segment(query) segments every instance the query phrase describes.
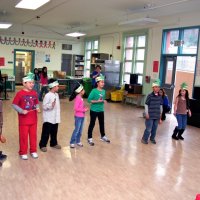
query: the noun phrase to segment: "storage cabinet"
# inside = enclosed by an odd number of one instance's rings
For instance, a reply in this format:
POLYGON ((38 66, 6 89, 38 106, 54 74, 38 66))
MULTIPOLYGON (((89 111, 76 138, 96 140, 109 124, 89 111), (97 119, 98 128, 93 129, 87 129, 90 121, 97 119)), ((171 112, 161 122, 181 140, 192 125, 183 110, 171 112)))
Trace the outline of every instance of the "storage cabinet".
POLYGON ((101 65, 102 69, 102 73, 104 70, 104 68, 105 60, 109 60, 109 54, 105 53, 92 53, 91 56, 91 62, 90 71, 91 75, 92 73, 95 69, 95 68, 97 65, 101 65))
POLYGON ((74 67, 74 71, 73 75, 78 78, 80 78, 84 76, 84 56, 82 55, 73 55, 74 67))

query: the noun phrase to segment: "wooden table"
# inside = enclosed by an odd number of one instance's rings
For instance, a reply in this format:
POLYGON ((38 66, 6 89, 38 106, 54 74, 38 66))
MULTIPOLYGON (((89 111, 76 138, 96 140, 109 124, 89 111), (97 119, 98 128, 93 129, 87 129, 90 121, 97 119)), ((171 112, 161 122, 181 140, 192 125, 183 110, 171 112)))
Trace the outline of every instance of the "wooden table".
POLYGON ((141 103, 145 95, 143 94, 133 94, 127 93, 129 94, 124 95, 124 103, 126 104, 127 103, 131 103, 135 104, 136 101, 136 105, 137 107, 141 106, 141 103))

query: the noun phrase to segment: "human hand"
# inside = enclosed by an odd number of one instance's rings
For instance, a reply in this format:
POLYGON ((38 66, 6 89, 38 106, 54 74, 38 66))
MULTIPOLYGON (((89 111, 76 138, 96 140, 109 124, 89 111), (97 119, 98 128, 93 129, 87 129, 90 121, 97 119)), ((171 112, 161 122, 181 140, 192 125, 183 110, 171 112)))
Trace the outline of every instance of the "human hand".
POLYGON ((23 114, 25 115, 29 112, 27 110, 23 110, 22 113, 23 114))
POLYGON ((40 108, 38 108, 36 109, 39 114, 41 112, 40 108))
POLYGON ((162 124, 162 120, 160 118, 159 123, 160 124, 162 124))
POLYGON ((145 119, 149 119, 149 114, 147 113, 145 117, 147 118, 145 119))
POLYGON ((56 103, 56 97, 52 103, 52 107, 53 109, 56 103))

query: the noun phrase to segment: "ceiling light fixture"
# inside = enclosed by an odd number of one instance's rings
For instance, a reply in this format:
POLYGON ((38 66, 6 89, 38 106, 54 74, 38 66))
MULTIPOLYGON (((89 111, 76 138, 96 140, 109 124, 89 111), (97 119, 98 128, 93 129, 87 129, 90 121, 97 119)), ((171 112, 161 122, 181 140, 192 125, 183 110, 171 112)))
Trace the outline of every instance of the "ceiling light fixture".
POLYGON ((11 23, 1 22, 0 23, 0 29, 7 29, 13 25, 11 23))
POLYGON ((16 8, 29 9, 36 10, 38 8, 49 2, 51 0, 22 0, 15 6, 16 8))
POLYGON ((118 24, 119 26, 128 25, 145 25, 151 23, 158 23, 159 21, 158 19, 154 19, 149 17, 144 17, 146 18, 140 18, 136 19, 128 20, 121 22, 118 24))
POLYGON ((67 36, 76 37, 80 37, 86 35, 85 33, 77 32, 72 32, 74 33, 69 33, 65 35, 67 36))

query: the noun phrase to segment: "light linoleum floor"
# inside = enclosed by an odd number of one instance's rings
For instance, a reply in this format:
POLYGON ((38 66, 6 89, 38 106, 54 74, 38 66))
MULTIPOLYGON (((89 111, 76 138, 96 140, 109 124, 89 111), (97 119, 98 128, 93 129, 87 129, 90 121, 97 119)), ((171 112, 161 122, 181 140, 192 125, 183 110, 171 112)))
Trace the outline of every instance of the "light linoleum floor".
MULTIPOLYGON (((175 117, 171 114, 167 115, 167 120, 161 125, 159 125, 157 132, 157 145, 149 144, 145 145, 140 142, 145 127, 142 115, 143 109, 130 105, 125 105, 121 103, 108 103, 105 107, 105 121, 106 133, 112 143, 107 144, 99 140, 100 136, 97 122, 94 131, 94 138, 95 146, 92 147, 87 144, 87 131, 89 123, 89 113, 86 115, 82 139, 84 146, 83 148, 69 149, 69 141, 74 127, 73 108, 73 103, 68 101, 68 99, 61 99, 61 114, 62 122, 59 126, 58 137, 59 144, 62 144, 62 149, 58 150, 48 147, 48 151, 45 154, 38 149, 39 157, 37 160, 30 157, 27 161, 21 160, 18 155, 18 120, 16 112, 11 107, 12 97, 11 100, 3 101, 4 120, 3 133, 7 139, 7 144, 0 144, 0 149, 9 156, 0 169, 0 200, 65 200, 69 199, 78 200, 179 200, 193 200, 200 191, 200 134, 199 129, 188 125, 184 135, 186 141, 175 141, 170 138, 176 122, 175 117)), ((38 142, 40 138, 42 123, 42 114, 39 114, 38 127, 38 142)), ((14 94, 8 94, 13 97, 14 94)))

